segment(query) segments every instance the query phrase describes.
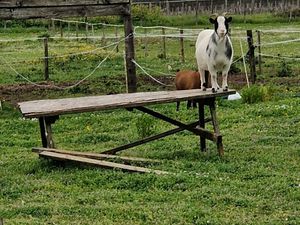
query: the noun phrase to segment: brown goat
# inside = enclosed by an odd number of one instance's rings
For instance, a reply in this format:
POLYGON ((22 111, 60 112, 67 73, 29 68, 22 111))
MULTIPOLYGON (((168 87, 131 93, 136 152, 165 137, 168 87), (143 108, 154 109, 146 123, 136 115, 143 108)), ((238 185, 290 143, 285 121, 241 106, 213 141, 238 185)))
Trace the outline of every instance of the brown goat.
MULTIPOLYGON (((201 87, 200 75, 199 72, 194 71, 190 70, 185 70, 187 71, 178 71, 176 74, 175 82, 176 88, 176 90, 183 90, 196 89, 200 89, 201 87)), ((190 108, 192 103, 194 108, 196 107, 196 102, 194 101, 188 100, 187 104, 187 108, 190 108)), ((177 112, 179 109, 180 102, 178 100, 177 105, 177 112)))

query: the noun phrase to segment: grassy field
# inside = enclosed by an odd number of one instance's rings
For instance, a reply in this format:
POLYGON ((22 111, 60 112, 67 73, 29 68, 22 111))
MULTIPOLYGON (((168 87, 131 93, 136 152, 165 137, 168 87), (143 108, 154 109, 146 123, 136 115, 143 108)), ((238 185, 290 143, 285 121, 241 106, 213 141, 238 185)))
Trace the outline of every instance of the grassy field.
MULTIPOLYGON (((31 152, 32 147, 41 146, 37 120, 24 120, 12 103, 21 100, 40 98, 54 98, 125 92, 122 44, 119 53, 114 52, 105 64, 85 82, 73 89, 59 90, 27 88, 23 80, 8 66, 8 62, 18 71, 34 82, 43 83, 43 68, 41 62, 34 61, 43 55, 42 41, 25 41, 21 46, 19 42, 1 42, 0 97, 4 99, 0 116, 0 217, 4 219, 4 224, 163 224, 294 224, 300 224, 300 111, 299 82, 300 70, 298 61, 288 61, 293 75, 281 78, 276 75, 281 66, 276 59, 265 60, 262 74, 257 77, 271 90, 268 101, 251 104, 245 104, 242 100, 234 101, 218 99, 217 110, 226 156, 219 158, 214 143, 208 142, 208 152, 202 153, 199 149, 199 138, 186 131, 122 152, 121 155, 133 156, 159 160, 159 163, 132 164, 167 171, 173 174, 163 175, 128 173, 115 170, 80 167, 75 164, 66 164, 40 159, 36 154, 31 152)), ((150 118, 136 111, 116 110, 63 116, 53 125, 54 139, 58 148, 94 152, 99 152, 146 136, 163 132, 173 127, 161 121, 150 118)), ((167 59, 161 59, 161 38, 147 39, 149 55, 145 57, 145 40, 137 40, 136 51, 137 61, 146 67, 162 72, 174 73, 177 68, 194 68, 193 41, 186 42, 186 63, 180 62, 178 40, 168 40, 167 49, 167 59)), ((100 49, 94 54, 82 55, 74 57, 63 57, 51 60, 50 83, 63 86, 72 84, 89 74, 109 52, 100 49)), ((92 49, 106 45, 100 41, 95 42, 55 40, 49 42, 51 55, 58 55, 94 50, 92 49)), ((172 117, 188 123, 197 119, 197 110, 186 110, 184 106, 178 113, 174 104, 152 106, 151 108, 172 117)), ((12 38, 37 37, 48 32, 45 28, 39 27, 24 28, 16 27, 8 30, 0 30, 1 40, 12 38)), ((233 36, 238 37, 248 28, 268 30, 274 28, 270 22, 272 18, 267 16, 265 25, 260 17, 248 24, 244 24, 241 17, 239 23, 233 24, 233 36)), ((299 42, 263 47, 264 53, 299 57, 299 42)), ((267 43, 298 38, 298 33, 272 33, 264 32, 262 42, 267 43)), ((164 88, 146 79, 142 79, 143 73, 138 69, 139 91, 163 90, 164 88)), ((286 23, 282 21, 276 21, 276 30, 287 29, 299 30, 300 26, 299 22, 286 23)), ((234 41, 236 57, 240 56, 239 41, 234 41)), ((229 86, 241 89, 246 85, 232 82, 229 86)), ((242 69, 242 64, 238 62, 237 67, 242 69)), ((175 25, 170 20, 168 25, 175 25)), ((156 75, 163 80, 163 75, 156 75)), ((240 76, 245 76, 241 70, 240 76)))

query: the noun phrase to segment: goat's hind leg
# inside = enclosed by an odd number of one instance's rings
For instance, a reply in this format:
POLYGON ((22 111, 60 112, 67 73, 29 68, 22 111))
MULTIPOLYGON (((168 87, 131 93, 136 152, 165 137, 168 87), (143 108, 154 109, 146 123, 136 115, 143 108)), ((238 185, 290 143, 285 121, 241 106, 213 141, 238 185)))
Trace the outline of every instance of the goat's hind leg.
POLYGON ((207 85, 205 77, 205 70, 201 69, 199 71, 200 75, 201 85, 201 89, 202 91, 206 91, 206 87, 207 85))

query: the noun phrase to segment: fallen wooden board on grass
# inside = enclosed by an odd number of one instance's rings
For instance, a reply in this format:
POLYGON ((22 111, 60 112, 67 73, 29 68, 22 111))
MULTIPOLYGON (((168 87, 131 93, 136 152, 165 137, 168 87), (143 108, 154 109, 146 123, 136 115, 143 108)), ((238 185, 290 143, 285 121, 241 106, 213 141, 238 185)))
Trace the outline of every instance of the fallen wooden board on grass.
POLYGON ((98 167, 109 168, 121 169, 121 170, 133 172, 148 173, 154 173, 160 175, 165 174, 169 174, 169 173, 165 171, 155 170, 144 168, 142 167, 132 166, 116 163, 105 161, 87 158, 78 156, 74 156, 72 155, 59 153, 47 151, 41 151, 40 153, 39 151, 39 156, 56 160, 65 161, 70 161, 77 162, 81 163, 98 167))
POLYGON ((52 152, 77 156, 94 159, 119 159, 126 162, 131 162, 133 161, 138 162, 157 163, 161 161, 157 160, 149 159, 134 157, 130 157, 114 155, 105 154, 93 153, 88 152, 70 151, 57 149, 49 148, 36 147, 32 148, 32 151, 38 153, 45 151, 52 152))

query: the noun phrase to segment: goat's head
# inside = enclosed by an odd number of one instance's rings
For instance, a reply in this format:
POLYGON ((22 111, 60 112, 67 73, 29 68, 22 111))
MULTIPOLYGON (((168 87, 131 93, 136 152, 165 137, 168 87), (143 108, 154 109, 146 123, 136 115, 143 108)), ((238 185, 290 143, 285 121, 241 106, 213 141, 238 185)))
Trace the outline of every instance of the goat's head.
POLYGON ((216 33, 219 37, 223 37, 228 34, 229 24, 232 20, 232 17, 218 16, 215 19, 211 18, 209 19, 212 24, 214 24, 214 28, 216 33))

